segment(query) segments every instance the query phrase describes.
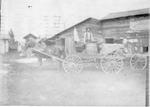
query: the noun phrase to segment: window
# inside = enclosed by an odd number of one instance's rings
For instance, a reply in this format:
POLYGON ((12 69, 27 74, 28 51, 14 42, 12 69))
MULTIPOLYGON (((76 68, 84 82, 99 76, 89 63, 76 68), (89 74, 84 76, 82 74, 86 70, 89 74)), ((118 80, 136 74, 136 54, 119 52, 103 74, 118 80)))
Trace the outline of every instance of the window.
POLYGON ((105 42, 111 44, 115 43, 114 42, 114 39, 112 38, 105 38, 105 42))
POLYGON ((148 51, 148 46, 144 47, 143 48, 143 53, 147 53, 148 51))
POLYGON ((114 44, 112 43, 121 44, 123 43, 123 39, 119 39, 109 38, 105 38, 105 42, 109 44, 114 44))

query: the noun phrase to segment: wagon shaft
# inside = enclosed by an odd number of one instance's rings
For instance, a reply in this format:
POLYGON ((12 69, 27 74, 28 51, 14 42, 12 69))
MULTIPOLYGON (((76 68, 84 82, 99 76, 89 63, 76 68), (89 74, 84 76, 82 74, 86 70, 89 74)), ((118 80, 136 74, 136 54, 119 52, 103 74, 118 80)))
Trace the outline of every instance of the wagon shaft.
POLYGON ((63 62, 64 60, 51 54, 48 54, 35 49, 32 49, 34 53, 41 55, 43 55, 49 58, 53 58, 59 61, 63 62))

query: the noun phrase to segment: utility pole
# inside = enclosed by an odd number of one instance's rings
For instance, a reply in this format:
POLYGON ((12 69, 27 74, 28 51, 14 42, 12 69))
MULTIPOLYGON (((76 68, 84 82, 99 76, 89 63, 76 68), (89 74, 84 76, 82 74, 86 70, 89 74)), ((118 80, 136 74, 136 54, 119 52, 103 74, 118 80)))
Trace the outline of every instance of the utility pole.
MULTIPOLYGON (((1 34, 1 7, 2 1, 0 0, 0 34, 1 34)), ((1 35, 0 35, 0 36, 1 36, 1 35)))
POLYGON ((54 21, 53 25, 55 34, 59 32, 60 28, 60 24, 61 16, 54 16, 54 21))
POLYGON ((54 21, 53 26, 56 34, 57 33, 59 32, 65 28, 65 24, 62 20, 61 16, 54 16, 54 21))
POLYGON ((54 25, 55 28, 59 28, 60 26, 60 24, 61 16, 54 16, 54 22, 55 20, 54 25))
POLYGON ((148 107, 149 107, 149 57, 147 57, 147 59, 148 65, 147 63, 148 67, 146 70, 146 87, 145 94, 146 94, 145 97, 146 95, 145 100, 145 106, 148 107))
POLYGON ((44 33, 44 37, 48 37, 49 33, 49 16, 44 16, 43 23, 44 26, 43 27, 44 32, 43 30, 44 33))

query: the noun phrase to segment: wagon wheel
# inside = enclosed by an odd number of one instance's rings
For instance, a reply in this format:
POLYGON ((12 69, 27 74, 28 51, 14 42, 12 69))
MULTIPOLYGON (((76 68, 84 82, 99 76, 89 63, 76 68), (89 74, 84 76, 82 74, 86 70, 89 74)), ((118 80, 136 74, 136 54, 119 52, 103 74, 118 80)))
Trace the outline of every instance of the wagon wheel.
POLYGON ((130 60, 130 64, 131 68, 133 68, 135 70, 144 70, 146 68, 147 62, 147 58, 144 56, 136 54, 137 55, 133 55, 130 60))
POLYGON ((73 55, 66 57, 64 61, 63 62, 63 67, 65 72, 81 72, 83 68, 82 64, 81 63, 81 58, 77 56, 73 55))
POLYGON ((110 56, 103 57, 101 60, 101 64, 100 62, 102 70, 103 71, 107 73, 118 73, 122 70, 123 66, 123 62, 122 58, 118 57, 114 56, 116 57, 110 55, 110 56))

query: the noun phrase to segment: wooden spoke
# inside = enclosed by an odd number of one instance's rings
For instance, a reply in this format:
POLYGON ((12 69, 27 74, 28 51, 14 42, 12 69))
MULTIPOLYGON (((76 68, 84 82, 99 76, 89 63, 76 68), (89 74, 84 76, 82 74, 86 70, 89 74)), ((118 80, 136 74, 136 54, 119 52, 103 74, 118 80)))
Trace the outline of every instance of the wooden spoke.
POLYGON ((105 56, 107 57, 103 57, 101 60, 101 64, 100 62, 102 70, 107 73, 117 73, 121 71, 123 67, 123 62, 122 58, 109 56, 105 56))
POLYGON ((142 70, 146 68, 147 62, 147 58, 146 57, 141 55, 136 55, 136 54, 132 56, 130 60, 130 65, 132 69, 137 70, 142 70))
POLYGON ((83 68, 82 64, 81 63, 81 58, 77 56, 74 55, 66 57, 64 61, 63 62, 63 67, 65 72, 81 72, 83 68))

